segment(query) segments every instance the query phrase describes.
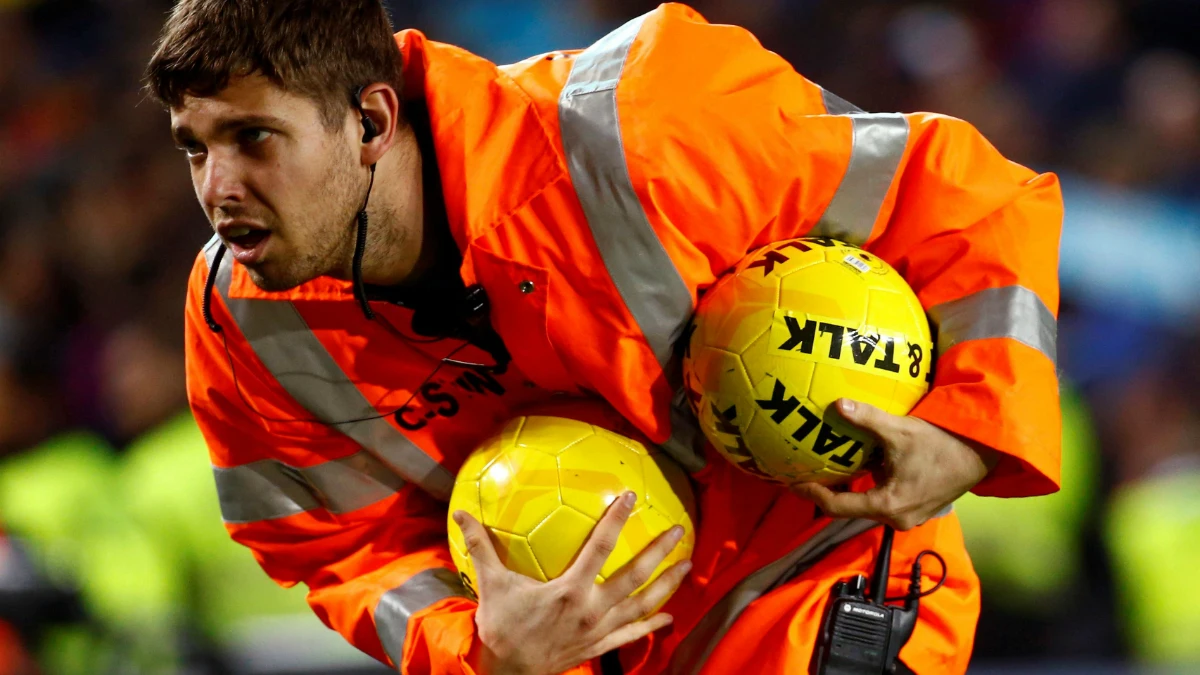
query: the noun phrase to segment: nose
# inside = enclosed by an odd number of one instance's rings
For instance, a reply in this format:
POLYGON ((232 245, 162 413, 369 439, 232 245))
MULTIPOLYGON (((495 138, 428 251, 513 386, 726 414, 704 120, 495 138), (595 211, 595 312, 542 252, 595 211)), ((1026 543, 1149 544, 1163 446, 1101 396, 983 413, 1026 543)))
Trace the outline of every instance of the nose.
POLYGON ((210 150, 205 162, 198 172, 196 188, 199 198, 206 207, 210 214, 219 207, 235 205, 243 203, 247 193, 243 172, 236 158, 226 153, 210 150))

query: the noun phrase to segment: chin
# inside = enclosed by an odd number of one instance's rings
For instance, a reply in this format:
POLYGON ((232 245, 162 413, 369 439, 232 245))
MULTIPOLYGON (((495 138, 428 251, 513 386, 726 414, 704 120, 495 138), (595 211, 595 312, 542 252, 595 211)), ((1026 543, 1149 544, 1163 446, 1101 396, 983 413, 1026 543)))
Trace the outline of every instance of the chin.
POLYGON ((252 281, 259 289, 269 292, 277 292, 290 290, 320 275, 300 275, 293 273, 280 273, 265 266, 253 268, 245 267, 252 281))

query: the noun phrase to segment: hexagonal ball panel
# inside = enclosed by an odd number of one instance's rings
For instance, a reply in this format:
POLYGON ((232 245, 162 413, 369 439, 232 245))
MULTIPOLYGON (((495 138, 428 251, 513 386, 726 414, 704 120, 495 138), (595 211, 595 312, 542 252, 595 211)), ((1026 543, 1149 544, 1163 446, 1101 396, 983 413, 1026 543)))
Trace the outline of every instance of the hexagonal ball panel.
POLYGON ((826 263, 805 268, 784 277, 781 282, 780 308, 793 311, 798 315, 809 314, 838 319, 852 326, 861 325, 867 314, 867 289, 863 281, 854 271, 836 263, 826 263))
MULTIPOLYGON (((622 530, 616 546, 601 569, 600 575, 601 579, 608 579, 622 567, 629 562, 658 536, 674 525, 668 517, 648 505, 643 505, 632 513, 622 530)), ((661 562, 652 575, 651 580, 667 568, 661 562)))
POLYGON ((540 565, 527 537, 496 531, 491 532, 497 554, 501 562, 509 569, 540 581, 548 581, 548 576, 540 565))
POLYGON ((548 579, 556 578, 566 571, 578 554, 597 522, 567 505, 557 509, 527 536, 533 553, 541 569, 548 579))
POLYGON ((487 468, 504 452, 505 446, 499 437, 494 437, 484 443, 465 460, 456 475, 456 481, 478 481, 487 468))
POLYGON ((627 448, 636 454, 641 455, 649 454, 644 445, 635 440, 600 427, 594 427, 595 434, 599 437, 627 448))
POLYGON ((824 410, 839 398, 845 397, 884 408, 892 401, 897 382, 892 378, 885 375, 845 368, 833 363, 819 363, 814 370, 807 397, 811 404, 810 408, 819 415, 824 414, 824 410))
POLYGON ((513 447, 494 461, 480 479, 480 501, 485 525, 514 534, 527 534, 560 505, 558 471, 555 458, 527 447, 513 447))
POLYGON ((514 445, 533 449, 551 455, 557 455, 565 449, 595 434, 592 425, 580 421, 557 417, 532 416, 523 418, 524 421, 514 441, 514 445))
POLYGON ((928 332, 921 329, 920 324, 915 320, 914 313, 907 299, 903 294, 879 289, 871 289, 868 293, 868 306, 866 324, 887 335, 900 334, 911 340, 919 337, 928 332))
POLYGON ((627 489, 637 493, 640 502, 644 494, 644 481, 641 456, 623 444, 611 440, 603 436, 593 436, 571 447, 558 456, 559 476, 563 503, 596 520, 602 517, 609 504, 627 489))

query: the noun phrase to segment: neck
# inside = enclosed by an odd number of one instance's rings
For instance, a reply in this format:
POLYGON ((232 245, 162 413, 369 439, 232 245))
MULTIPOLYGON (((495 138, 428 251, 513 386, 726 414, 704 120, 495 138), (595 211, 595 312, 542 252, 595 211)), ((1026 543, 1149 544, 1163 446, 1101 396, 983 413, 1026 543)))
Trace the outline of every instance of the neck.
POLYGON ((368 204, 369 227, 362 269, 364 283, 388 286, 410 283, 430 265, 436 254, 435 247, 436 239, 425 232, 422 159, 412 127, 406 124, 396 145, 377 165, 375 179, 368 204))

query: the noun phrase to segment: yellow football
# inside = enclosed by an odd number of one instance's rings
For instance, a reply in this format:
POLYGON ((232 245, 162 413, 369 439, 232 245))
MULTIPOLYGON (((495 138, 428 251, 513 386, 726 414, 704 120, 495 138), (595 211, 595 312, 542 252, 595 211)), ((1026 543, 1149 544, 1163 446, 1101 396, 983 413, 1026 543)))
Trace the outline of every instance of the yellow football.
MULTIPOLYGON (((637 503, 597 580, 603 582, 661 534, 678 523, 685 529, 683 538, 652 575, 650 582, 674 563, 690 558, 694 542, 693 498, 687 477, 672 460, 636 441, 585 422, 551 416, 527 416, 514 419, 500 433, 483 444, 465 462, 458 473, 449 506, 449 515, 460 509, 472 515, 489 530, 501 561, 510 569, 543 582, 558 577, 569 567, 611 502, 627 490, 637 494, 637 503)), ((477 588, 475 574, 460 527, 448 519, 450 551, 465 586, 474 594, 477 588)))
POLYGON ((832 484, 848 481, 877 450, 875 438, 845 423, 831 406, 841 396, 868 403, 894 414, 907 414, 927 391, 932 378, 933 348, 928 320, 914 292, 892 267, 874 255, 844 243, 826 238, 808 238, 775 243, 751 253, 707 292, 699 303, 684 358, 684 377, 689 398, 705 434, 718 451, 742 469, 772 481, 787 484, 804 481, 832 484))

